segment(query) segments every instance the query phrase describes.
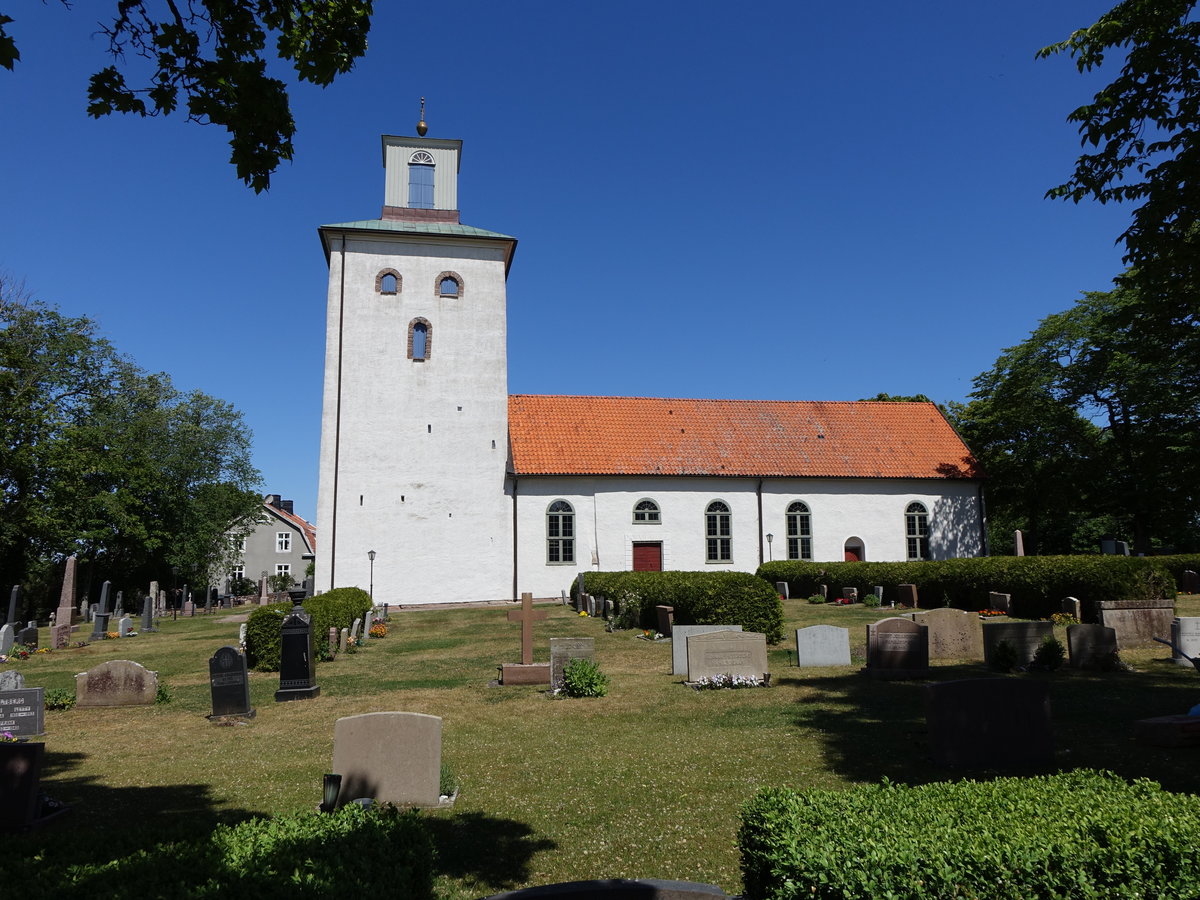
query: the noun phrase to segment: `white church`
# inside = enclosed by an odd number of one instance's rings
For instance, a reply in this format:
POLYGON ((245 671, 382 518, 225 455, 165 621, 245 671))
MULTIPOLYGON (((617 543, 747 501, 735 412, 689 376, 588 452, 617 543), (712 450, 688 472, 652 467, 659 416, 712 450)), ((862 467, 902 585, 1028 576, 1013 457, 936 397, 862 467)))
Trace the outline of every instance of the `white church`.
POLYGON ((377 602, 403 605, 556 596, 583 570, 753 570, 769 559, 889 561, 977 556, 985 553, 982 481, 969 450, 932 403, 794 402, 507 394, 506 283, 517 239, 460 223, 457 189, 461 141, 427 138, 423 120, 415 137, 382 136, 385 195, 381 217, 319 227, 329 267, 327 327, 318 506, 317 591, 344 586, 371 588, 377 602))

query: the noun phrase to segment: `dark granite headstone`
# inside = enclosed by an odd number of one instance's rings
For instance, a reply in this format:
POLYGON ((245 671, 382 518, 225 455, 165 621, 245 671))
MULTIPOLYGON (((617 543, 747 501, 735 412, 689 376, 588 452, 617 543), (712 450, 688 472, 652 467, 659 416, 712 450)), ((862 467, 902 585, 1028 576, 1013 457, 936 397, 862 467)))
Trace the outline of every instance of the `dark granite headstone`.
POLYGON ((31 824, 38 818, 40 777, 45 744, 38 742, 9 743, 0 744, 0 828, 20 828, 31 824))
POLYGON ((1070 666, 1075 668, 1092 669, 1103 669, 1111 666, 1117 650, 1116 632, 1113 628, 1095 624, 1075 624, 1067 627, 1066 632, 1070 666))
POLYGON ((30 622, 26 627, 17 631, 15 638, 15 644, 19 647, 25 647, 36 648, 39 646, 38 641, 38 628, 34 622, 30 622))
POLYGON ((985 678, 960 680, 926 686, 926 716, 932 757, 935 763, 946 767, 976 769, 1004 769, 1053 764, 1054 755, 1048 684, 1043 681, 1020 678, 985 678))
POLYGON ((212 707, 212 717, 229 716, 251 716, 254 712, 250 704, 249 683, 246 658, 233 647, 226 646, 219 649, 209 660, 212 707))
POLYGON ((919 607, 917 586, 912 584, 901 584, 897 586, 897 593, 896 604, 898 605, 915 609, 919 607))
POLYGON ((314 651, 310 616, 298 602, 281 623, 281 649, 280 686, 275 695, 276 702, 315 698, 321 690, 315 681, 315 667, 316 659, 314 651))
POLYGON ((928 673, 929 663, 928 627, 905 618, 889 618, 867 625, 867 671, 872 675, 895 678, 920 677, 928 673))
POLYGON ((1184 570, 1182 579, 1181 592, 1188 594, 1195 594, 1200 593, 1200 574, 1192 570, 1184 570))
POLYGON ((0 691, 0 732, 8 732, 17 737, 34 737, 44 733, 44 688, 36 687, 16 690, 0 691))
POLYGON ((17 610, 21 595, 21 589, 20 585, 14 585, 11 590, 7 616, 5 620, 5 624, 16 623, 17 610))
POLYGON ((1006 641, 1016 652, 1016 666, 1021 667, 1029 665, 1045 637, 1053 635, 1053 625, 1048 621, 1020 621, 1018 622, 984 622, 982 627, 984 658, 985 662, 991 666, 995 649, 1001 641, 1006 641))
POLYGON ((152 597, 147 596, 144 601, 141 628, 141 632, 153 632, 156 630, 153 626, 153 607, 154 601, 152 597))
POLYGON ((665 605, 656 605, 657 621, 657 630, 661 635, 669 637, 672 635, 673 615, 674 607, 665 605))

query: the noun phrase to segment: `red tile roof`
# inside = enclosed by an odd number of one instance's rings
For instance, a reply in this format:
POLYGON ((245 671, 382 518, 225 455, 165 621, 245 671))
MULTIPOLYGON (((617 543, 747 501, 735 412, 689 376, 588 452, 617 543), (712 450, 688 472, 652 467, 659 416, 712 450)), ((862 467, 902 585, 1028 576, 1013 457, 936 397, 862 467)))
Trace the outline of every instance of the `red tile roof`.
POLYGON ((516 474, 778 476, 896 478, 975 478, 983 475, 971 453, 934 404, 901 402, 759 401, 544 395, 513 395, 509 397, 509 427, 513 468, 516 474))

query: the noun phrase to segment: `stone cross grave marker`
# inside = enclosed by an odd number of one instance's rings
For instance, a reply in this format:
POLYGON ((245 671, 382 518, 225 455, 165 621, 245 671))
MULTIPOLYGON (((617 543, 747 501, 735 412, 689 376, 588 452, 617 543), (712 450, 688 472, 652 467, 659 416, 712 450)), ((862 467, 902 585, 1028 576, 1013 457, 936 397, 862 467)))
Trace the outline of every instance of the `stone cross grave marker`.
POLYGON ((157 673, 149 670, 136 662, 125 660, 110 660, 76 675, 76 707, 102 707, 151 705, 155 702, 158 684, 157 673))
POLYGON ((595 655, 595 639, 590 638, 550 638, 551 682, 552 688, 556 690, 562 688, 564 672, 567 664, 570 660, 579 658, 593 660, 595 655))
POLYGON ((17 689, 7 690, 0 690, 0 732, 8 732, 19 738, 35 737, 44 733, 44 697, 45 689, 40 687, 28 688, 22 687, 17 689))
POLYGON ((1105 669, 1111 664, 1117 651, 1116 633, 1113 628, 1095 624, 1075 624, 1067 627, 1066 633, 1070 667, 1085 669, 1105 669))
POLYGON ((929 628, 929 659, 981 660, 983 656, 982 629, 977 613, 944 607, 910 615, 912 620, 929 628))
POLYGON ((1007 769, 1052 764, 1054 756, 1048 686, 1045 681, 1010 678, 983 678, 952 681, 926 686, 926 715, 932 759, 940 766, 969 769, 1007 769))
POLYGON ((219 649, 209 660, 212 712, 211 717, 234 716, 254 716, 254 711, 250 704, 249 683, 246 658, 233 647, 226 646, 219 649))
POLYGON ((533 634, 532 630, 533 622, 546 619, 548 613, 543 610, 535 611, 532 606, 532 594, 527 592, 522 594, 521 600, 522 606, 520 610, 510 610, 507 614, 507 620, 511 622, 515 621, 521 623, 521 664, 530 665, 533 661, 533 634))
POLYGON ((982 627, 985 662, 991 665, 996 648, 1001 641, 1007 641, 1017 653, 1017 666, 1028 666, 1044 638, 1053 634, 1052 622, 1044 621, 1022 621, 1020 622, 985 622, 982 627))
POLYGON ((688 676, 688 659, 687 642, 689 638, 695 635, 709 633, 717 631, 742 631, 742 625, 688 625, 672 624, 672 675, 688 676))
POLYGON ((695 682, 701 678, 722 675, 762 679, 768 674, 765 634, 740 631, 719 631, 693 635, 687 638, 687 650, 688 682, 695 682))
POLYGON ((867 671, 873 675, 886 678, 920 677, 927 674, 929 657, 928 628, 907 618, 887 618, 867 625, 867 671))
POLYGON ((280 685, 274 696, 277 702, 315 698, 321 691, 315 680, 315 657, 311 624, 311 616, 297 603, 281 623, 281 650, 280 685))
POLYGON ((797 666, 802 667, 846 666, 851 664, 849 629, 828 625, 816 625, 796 630, 795 635, 797 655, 797 666))
POLYGON ((332 772, 343 776, 337 805, 342 806, 357 799, 370 798, 379 803, 390 803, 399 806, 438 807, 440 798, 440 782, 442 719, 432 715, 404 712, 374 712, 340 718, 335 721, 332 772))

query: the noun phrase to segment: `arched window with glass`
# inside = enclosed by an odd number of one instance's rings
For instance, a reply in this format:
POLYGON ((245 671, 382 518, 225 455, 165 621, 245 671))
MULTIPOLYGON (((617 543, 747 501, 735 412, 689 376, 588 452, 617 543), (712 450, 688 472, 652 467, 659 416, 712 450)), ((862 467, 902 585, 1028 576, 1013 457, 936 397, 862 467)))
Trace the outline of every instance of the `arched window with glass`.
POLYGON ((564 500, 556 500, 547 508, 547 564, 573 564, 575 560, 575 547, 574 510, 570 503, 564 500))
POLYGON ((409 164, 409 208, 418 209, 432 209, 434 205, 434 184, 435 168, 433 156, 426 151, 417 151, 411 156, 409 164))
POLYGON ((648 499, 642 499, 635 504, 633 512, 633 522, 636 524, 661 524, 661 515, 659 506, 655 501, 648 499))
POLYGON ((710 503, 706 509, 705 517, 706 563, 723 563, 732 561, 731 532, 731 514, 729 506, 723 501, 717 500, 710 503))
POLYGON ((392 295, 400 293, 402 282, 401 275, 397 270, 388 268, 383 270, 376 275, 376 292, 381 294, 392 295))
POLYGON ((408 358, 414 361, 425 361, 430 357, 432 338, 432 331, 430 323, 425 318, 417 318, 410 323, 408 338, 408 358))
POLYGON ((463 290, 463 279, 456 272, 443 272, 438 277, 436 281, 436 288, 435 292, 438 297, 447 298, 458 298, 462 296, 463 290))
POLYGON ((796 501, 787 506, 786 517, 787 558, 791 560, 813 560, 811 518, 810 508, 803 502, 796 501))
POLYGON ((929 540, 929 517, 927 509, 922 503, 913 501, 907 506, 905 514, 905 528, 907 551, 907 559, 911 561, 930 559, 929 540))

